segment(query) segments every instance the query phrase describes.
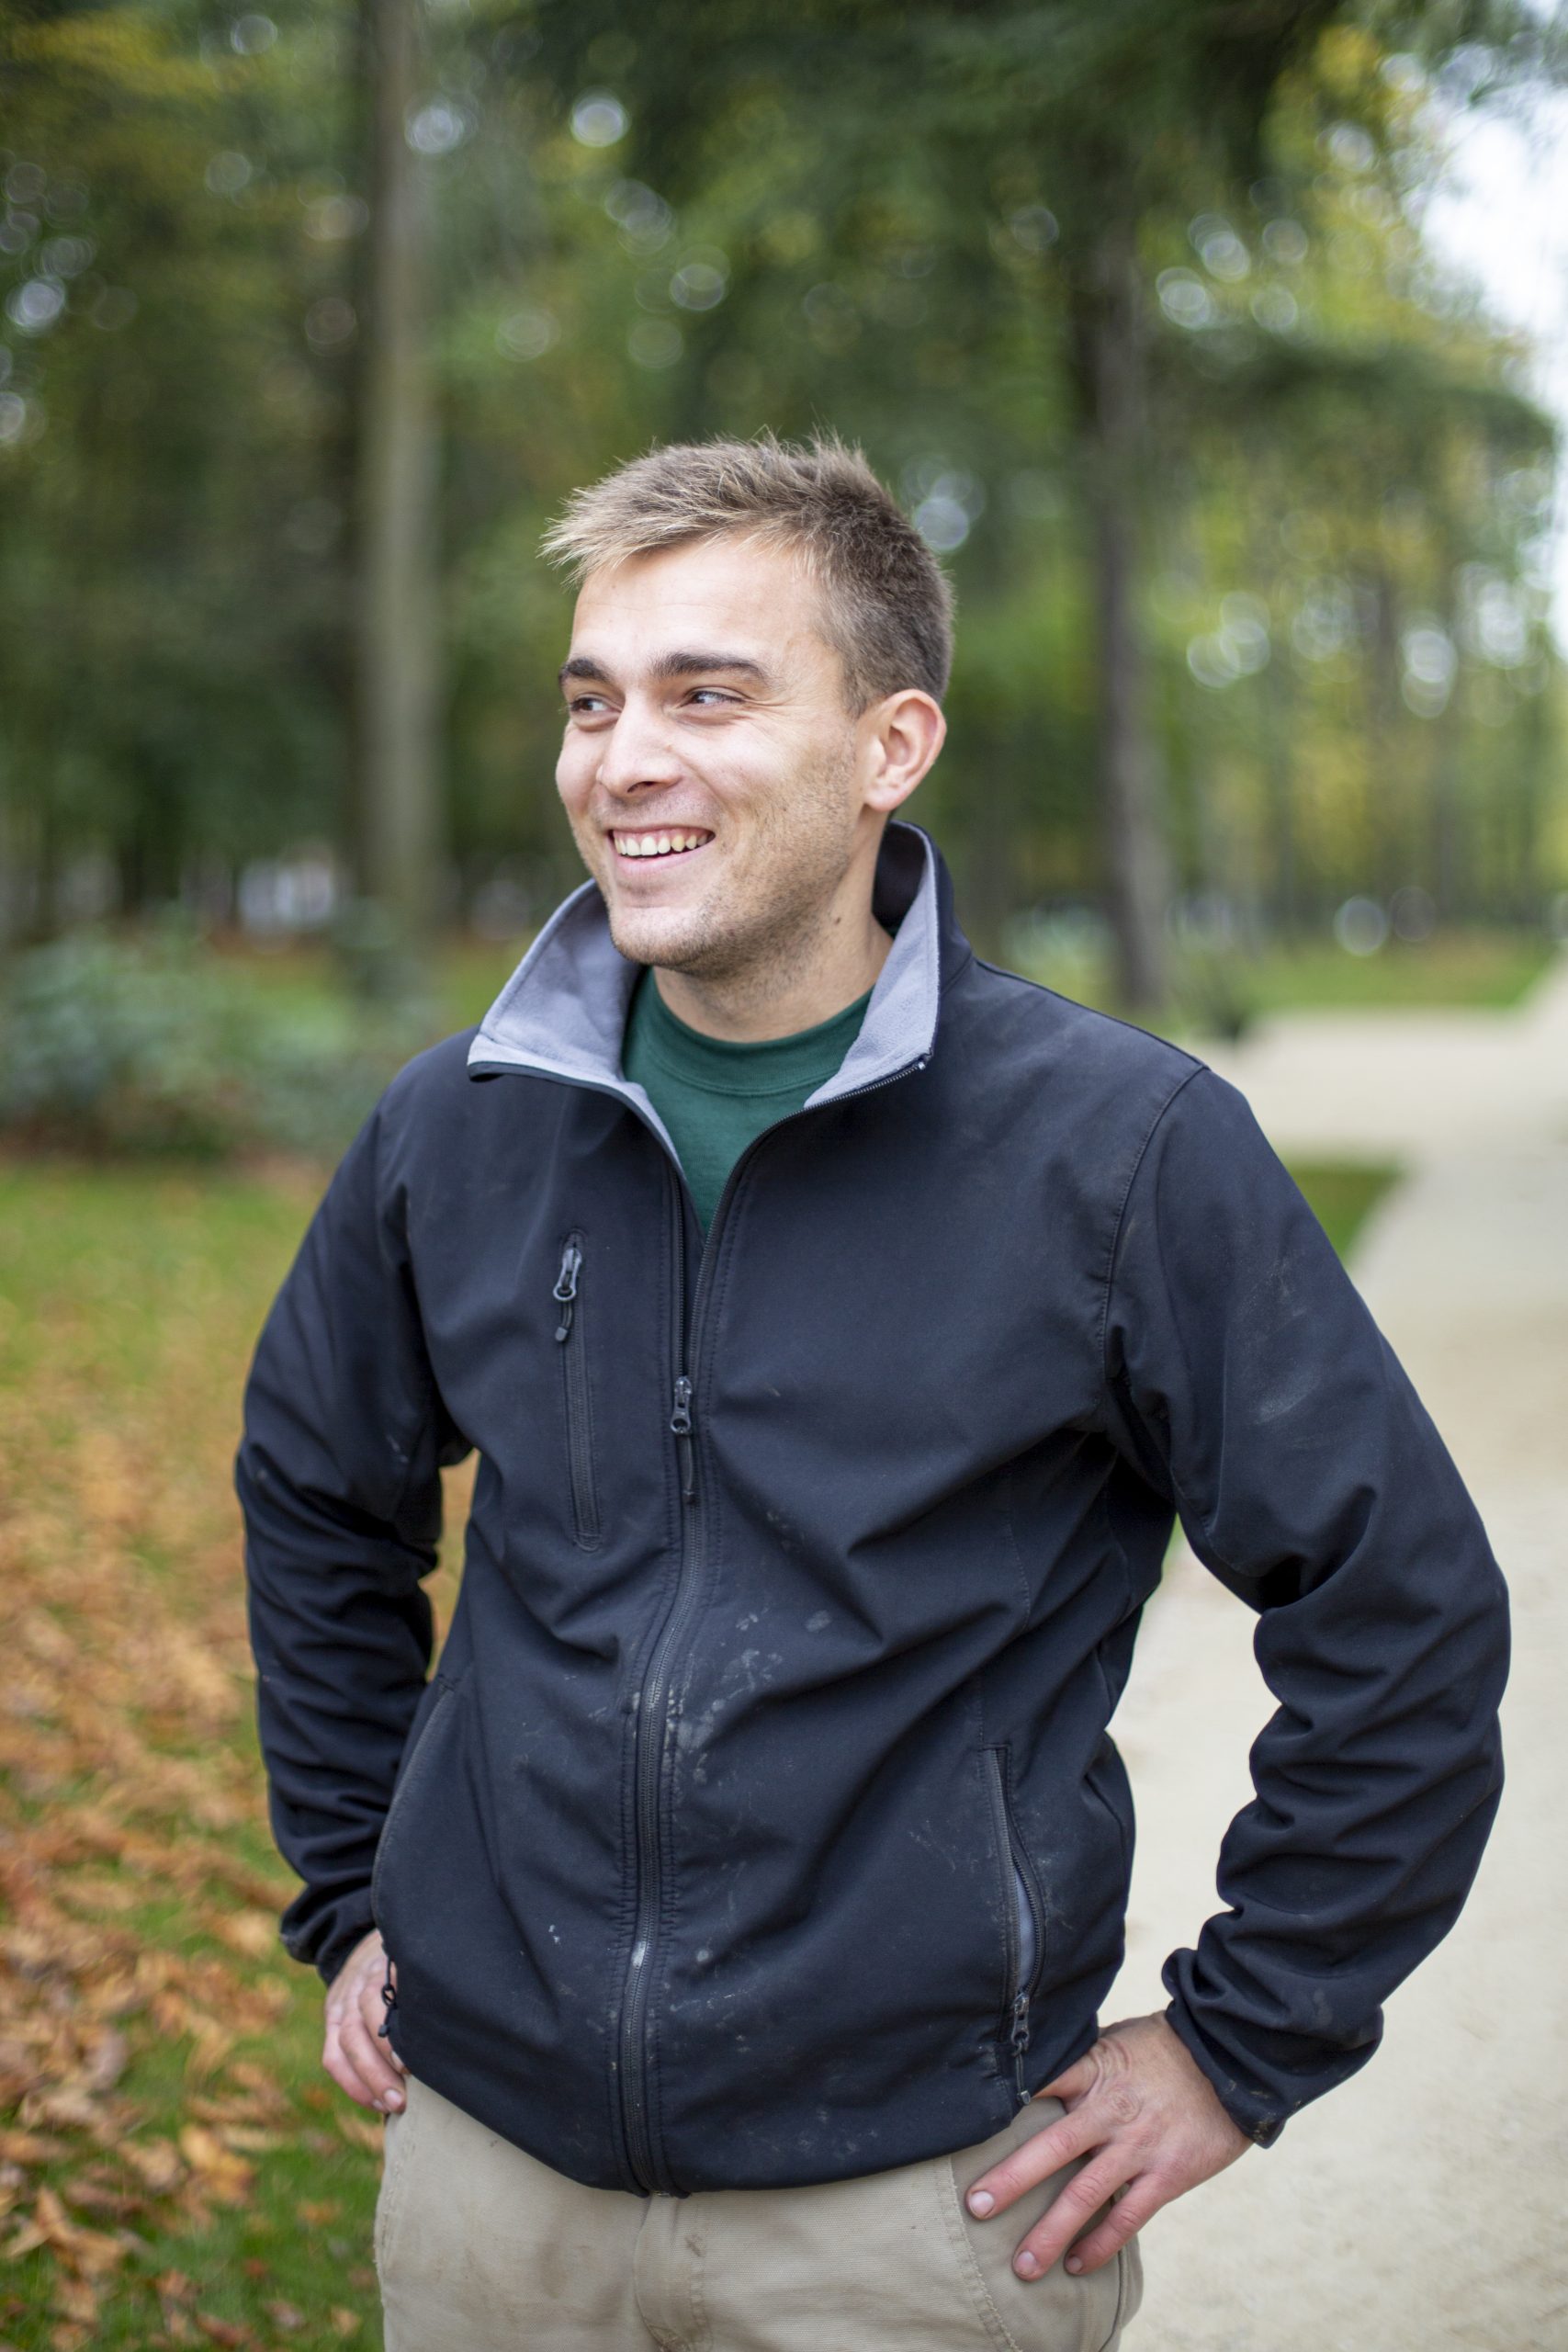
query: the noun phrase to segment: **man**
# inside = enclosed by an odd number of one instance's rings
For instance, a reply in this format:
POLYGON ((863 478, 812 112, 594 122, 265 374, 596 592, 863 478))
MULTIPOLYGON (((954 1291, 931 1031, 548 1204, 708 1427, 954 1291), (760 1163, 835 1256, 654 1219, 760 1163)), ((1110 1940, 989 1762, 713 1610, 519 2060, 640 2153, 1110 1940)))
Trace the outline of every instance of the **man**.
POLYGON ((1453 1923, 1496 1807, 1506 1617, 1501 1577, 1448 1453, 1309 1211, 1235 1093, 1188 1054, 980 962, 961 934, 935 847, 897 815, 941 750, 952 610, 938 567, 858 455, 759 442, 659 449, 577 496, 548 544, 579 577, 558 786, 590 879, 550 920, 482 1024, 406 1069, 341 1165, 259 1342, 240 1459, 262 1734, 278 1844, 304 1881, 283 1935, 328 1981, 326 2067, 390 2120, 377 2242, 391 2352, 478 2352, 503 2345, 830 2352, 1111 2345, 1139 2297, 1134 2231, 1369 2058, 1384 1997, 1453 1923), (1257 1655, 1278 1704, 1219 1861, 1223 1911, 1166 1964, 1167 2011, 1099 2030, 1096 2009, 1119 1967, 1132 1835, 1127 1782, 1106 1731, 1177 1512, 1200 1557, 1258 1615, 1257 1655), (428 1683, 440 1467, 479 1451, 461 1600, 428 1683))

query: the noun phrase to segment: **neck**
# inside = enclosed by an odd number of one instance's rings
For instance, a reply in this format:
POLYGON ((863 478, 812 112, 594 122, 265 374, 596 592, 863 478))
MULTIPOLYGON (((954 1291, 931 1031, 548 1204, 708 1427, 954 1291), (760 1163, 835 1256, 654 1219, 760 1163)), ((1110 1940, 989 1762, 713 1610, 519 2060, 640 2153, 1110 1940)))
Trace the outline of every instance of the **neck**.
POLYGON ((771 943, 763 953, 728 971, 698 974, 655 966, 655 980, 663 1002, 675 1016, 702 1034, 730 1042, 750 1043, 794 1034, 824 1023, 864 995, 874 984, 892 945, 891 934, 873 917, 867 890, 852 910, 834 903, 824 909, 812 932, 771 943))

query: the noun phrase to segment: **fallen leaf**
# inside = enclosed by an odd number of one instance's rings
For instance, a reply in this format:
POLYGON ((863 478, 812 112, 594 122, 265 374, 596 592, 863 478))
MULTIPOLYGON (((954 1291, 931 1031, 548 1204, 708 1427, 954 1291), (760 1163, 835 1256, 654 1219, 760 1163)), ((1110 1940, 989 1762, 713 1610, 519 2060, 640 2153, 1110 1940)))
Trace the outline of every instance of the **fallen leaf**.
POLYGON ((184 2167, 178 2152, 171 2141, 161 2137, 146 2141, 127 2140, 121 2143, 119 2153, 132 2165, 152 2193, 160 2194, 173 2188, 183 2176, 184 2167))
POLYGON ((52 2187, 44 2184, 38 2191, 35 2211, 39 2224, 50 2234, 62 2239, 69 2235, 72 2226, 58 2193, 52 2187))
POLYGON ((338 2109, 334 2115, 334 2120, 343 2137, 352 2144, 374 2154, 381 2154, 384 2143, 384 2127, 378 2123, 373 2124, 361 2116, 338 2109))
POLYGON ((90 2324, 96 2321, 98 2311, 97 2292, 88 2281, 70 2276, 62 2276, 56 2282, 53 2296, 54 2306, 65 2319, 90 2324))
POLYGON ((267 1957, 279 1946, 278 1927, 276 1916, 270 1912, 247 1909, 219 1917, 214 1923, 215 1931, 222 1941, 237 1951, 253 1958, 267 1957))
POLYGON ((146 2199, 139 2194, 127 2194, 92 2178, 66 2179, 62 2191, 72 2206, 105 2214, 114 2219, 125 2219, 144 2210, 146 2199))
POLYGON ((85 2080, 91 2089, 101 2093, 112 2089, 118 2081, 129 2062, 130 2051, 125 2034, 108 2029, 98 2036, 87 2064, 85 2080))
POLYGON ((361 2324, 361 2315, 344 2307, 333 2307, 330 2312, 331 2324, 341 2337, 347 2338, 357 2332, 361 2324))
POLYGON ((205 2124, 190 2123, 180 2128, 179 2147, 193 2170, 200 2176, 202 2188, 220 2203, 234 2204, 244 2201, 254 2183, 254 2167, 224 2146, 215 2132, 205 2124))
POLYGON ((259 2101, 265 2112, 277 2113, 287 2109, 288 2101, 276 2078, 254 2060, 239 2059, 231 2063, 229 2073, 232 2080, 259 2101))
POLYGON ((71 2154, 71 2143, 59 2137, 18 2129, 0 2130, 0 2158, 25 2163, 40 2163, 55 2161, 71 2154))
POLYGON ((288 2301, 279 2300, 265 2303, 265 2309, 276 2326, 285 2333, 296 2332, 306 2324, 306 2315, 288 2301))

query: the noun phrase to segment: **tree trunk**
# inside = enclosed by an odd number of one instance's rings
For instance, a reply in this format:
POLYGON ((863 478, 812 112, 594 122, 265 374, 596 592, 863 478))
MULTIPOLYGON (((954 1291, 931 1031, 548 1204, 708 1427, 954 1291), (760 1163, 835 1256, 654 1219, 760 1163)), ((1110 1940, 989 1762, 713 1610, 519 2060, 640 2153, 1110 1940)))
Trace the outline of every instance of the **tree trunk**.
POLYGON ((1515 800, 1517 820, 1516 849, 1512 884, 1514 919, 1525 924, 1539 921, 1546 897, 1542 855, 1543 809, 1552 773, 1549 714, 1546 692, 1538 692, 1526 700, 1517 723, 1524 751, 1516 766, 1515 800))
POLYGON ((1381 570, 1373 578, 1374 616, 1369 677, 1367 719, 1367 807, 1371 883, 1374 895, 1386 906, 1398 888, 1414 876, 1413 845, 1407 818, 1407 773, 1402 752, 1405 726, 1400 687, 1400 638, 1397 596, 1393 581, 1381 570))
POLYGON ((1167 999, 1165 919, 1171 889, 1157 751, 1148 725, 1146 662, 1135 612, 1140 548, 1139 513, 1146 458, 1142 387, 1143 355, 1137 269, 1132 231, 1125 221, 1112 220, 1098 235, 1088 275, 1074 294, 1075 333, 1085 444, 1084 489, 1089 521, 1097 631, 1097 780, 1120 997, 1129 1008, 1155 1010, 1167 999))
POLYGON ((357 394, 354 804, 355 851, 360 888, 392 911, 411 933, 427 929, 440 908, 439 640, 436 582, 436 441, 424 353, 425 301, 423 180, 404 128, 415 84, 416 44, 414 0, 362 0, 362 25, 369 85, 370 218, 367 239, 357 394))

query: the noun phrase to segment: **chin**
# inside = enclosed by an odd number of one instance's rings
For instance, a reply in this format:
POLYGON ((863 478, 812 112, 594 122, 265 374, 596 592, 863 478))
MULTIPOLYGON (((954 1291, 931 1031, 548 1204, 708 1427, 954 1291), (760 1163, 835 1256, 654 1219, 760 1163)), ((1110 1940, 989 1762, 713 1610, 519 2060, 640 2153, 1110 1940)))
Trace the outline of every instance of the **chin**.
POLYGON ((707 928, 694 910, 680 909, 628 908, 611 904, 608 910, 610 933, 615 948, 629 960, 679 969, 701 956, 707 941, 707 928))

